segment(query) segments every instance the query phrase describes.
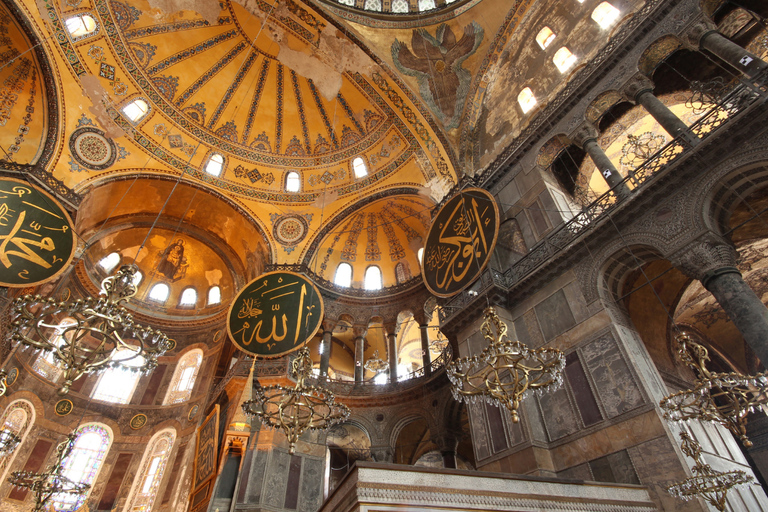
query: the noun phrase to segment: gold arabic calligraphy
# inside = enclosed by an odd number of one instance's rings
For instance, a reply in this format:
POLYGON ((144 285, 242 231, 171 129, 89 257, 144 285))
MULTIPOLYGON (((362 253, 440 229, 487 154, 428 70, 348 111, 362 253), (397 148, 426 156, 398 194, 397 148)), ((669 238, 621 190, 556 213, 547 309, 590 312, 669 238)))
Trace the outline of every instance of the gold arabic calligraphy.
POLYGON ((486 204, 481 212, 476 198, 472 198, 468 209, 463 199, 458 201, 448 218, 440 226, 440 233, 436 244, 430 247, 425 257, 425 267, 435 275, 434 283, 437 288, 443 290, 448 290, 453 283, 462 283, 470 270, 479 271, 483 261, 489 250, 489 242, 483 229, 493 220, 493 212, 489 211, 490 207, 486 204))

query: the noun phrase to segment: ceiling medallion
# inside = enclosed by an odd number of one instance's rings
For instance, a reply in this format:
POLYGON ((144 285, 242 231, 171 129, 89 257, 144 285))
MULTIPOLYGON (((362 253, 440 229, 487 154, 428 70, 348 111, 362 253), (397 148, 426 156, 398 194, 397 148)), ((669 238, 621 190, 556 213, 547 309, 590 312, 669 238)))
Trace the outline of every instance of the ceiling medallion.
POLYGON ((135 323, 132 316, 120 303, 133 297, 136 292, 134 277, 139 268, 135 265, 122 265, 114 276, 102 280, 102 296, 97 299, 89 297, 72 302, 27 295, 17 299, 13 302, 14 318, 11 325, 11 341, 53 353, 55 365, 64 372, 64 380, 58 394, 65 395, 74 381, 84 375, 112 367, 121 367, 136 371, 149 372, 157 366, 157 357, 165 353, 168 348, 168 338, 161 332, 135 323))
POLYGON ((276 385, 254 388, 253 393, 256 398, 242 402, 243 411, 247 414, 258 417, 268 429, 278 428, 284 432, 289 441, 289 453, 294 454, 298 438, 308 430, 327 430, 331 427, 348 419, 351 413, 347 405, 336 403, 333 393, 323 387, 305 384, 305 380, 310 377, 313 365, 308 348, 304 347, 298 351, 298 357, 292 361, 291 370, 296 379, 296 385, 292 388, 276 385))
POLYGON ((306 237, 309 228, 308 223, 304 217, 297 215, 287 215, 281 217, 275 221, 273 229, 273 234, 276 240, 281 244, 287 246, 293 246, 299 243, 306 237))
POLYGON ((711 373, 706 366, 706 362, 710 359, 706 348, 693 340, 689 333, 680 333, 675 337, 678 344, 678 354, 683 362, 693 369, 697 376, 692 389, 684 390, 670 395, 661 400, 660 405, 666 419, 677 421, 696 419, 718 423, 729 429, 742 443, 746 448, 752 446, 752 442, 747 438, 746 432, 747 414, 768 404, 768 371, 754 375, 744 375, 737 372, 721 373, 711 373))
POLYGON ((74 131, 70 137, 69 144, 70 153, 73 159, 79 164, 91 170, 102 170, 108 168, 114 163, 117 156, 117 150, 113 141, 105 137, 102 131, 95 128, 89 127, 83 127, 74 131))
POLYGON ((708 464, 703 463, 700 459, 702 449, 699 443, 690 437, 688 433, 684 431, 679 434, 682 440, 681 449, 686 455, 694 459, 695 463, 691 469, 693 476, 686 479, 667 488, 668 492, 673 496, 687 501, 696 497, 700 497, 712 505, 721 512, 725 511, 727 492, 734 487, 747 484, 753 481, 753 477, 740 470, 734 470, 726 472, 716 471, 708 464))
POLYGON ((483 400, 498 407, 503 406, 510 411, 512 421, 516 424, 519 420, 517 411, 522 400, 532 391, 536 393, 553 390, 561 385, 565 358, 560 350, 546 347, 538 349, 530 349, 519 341, 511 341, 507 339, 507 325, 499 319, 493 307, 487 307, 484 313, 485 319, 480 330, 489 344, 480 354, 455 360, 447 366, 447 375, 452 384, 451 390, 455 399, 467 403, 472 403, 483 400), (497 333, 493 335, 491 324, 497 333))

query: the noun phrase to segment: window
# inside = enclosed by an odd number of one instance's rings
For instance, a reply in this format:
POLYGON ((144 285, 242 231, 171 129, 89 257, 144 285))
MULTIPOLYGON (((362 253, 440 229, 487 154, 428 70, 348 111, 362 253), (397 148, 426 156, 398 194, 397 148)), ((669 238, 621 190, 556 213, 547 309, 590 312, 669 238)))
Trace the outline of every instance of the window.
POLYGON ((369 290, 380 290, 382 287, 382 276, 379 267, 371 265, 367 268, 365 273, 364 282, 364 289, 369 290))
POLYGON ((216 177, 220 176, 224 165, 224 157, 220 154, 214 152, 209 158, 205 166, 205 172, 211 175, 216 177))
POLYGON ((140 99, 136 99, 131 102, 127 104, 122 108, 122 112, 126 115, 131 122, 135 123, 145 117, 149 110, 148 104, 144 100, 140 99))
POLYGON ((577 59, 575 55, 573 55, 567 47, 562 47, 553 55, 553 61, 560 72, 562 73, 566 71, 574 65, 577 59))
POLYGON ((299 174, 296 172, 292 171, 287 173, 285 181, 285 190, 288 192, 299 192, 301 188, 301 182, 299 174))
POLYGON ((546 49, 553 41, 556 37, 556 34, 548 27, 544 27, 538 34, 536 37, 536 41, 542 49, 546 49))
POLYGON ((120 255, 116 252, 112 252, 106 256, 101 259, 98 264, 105 272, 109 273, 119 264, 120 260, 120 255))
MULTIPOLYGON (((159 432, 152 437, 142 459, 138 476, 134 481, 131 493, 132 498, 127 510, 131 512, 143 512, 151 510, 158 493, 160 484, 176 437, 174 429, 167 429, 159 432)), ((172 481, 167 485, 173 485, 172 481)))
POLYGON ((145 361, 143 357, 139 356, 135 356, 135 352, 129 349, 117 349, 112 356, 112 360, 119 361, 123 360, 122 366, 110 367, 102 372, 92 394, 92 399, 119 404, 126 404, 130 401, 140 376, 140 372, 133 370, 127 367, 139 367, 143 365, 145 361))
POLYGON ((203 356, 203 351, 197 348, 186 353, 179 361, 176 367, 167 393, 163 403, 165 405, 179 403, 188 400, 191 396, 199 369, 203 356))
POLYGON ((391 11, 394 13, 406 13, 409 11, 408 4, 406 0, 393 0, 391 7, 391 11))
POLYGON ((419 0, 418 5, 419 11, 424 11, 428 10, 433 9, 436 7, 435 2, 434 0, 419 0))
POLYGON ((365 10, 376 11, 381 11, 382 7, 381 0, 366 0, 365 3, 364 8, 365 10))
POLYGON ((424 248, 422 247, 423 248, 419 248, 417 252, 417 257, 420 265, 423 265, 423 256, 424 248))
POLYGON ((361 157, 356 157, 353 161, 353 169, 355 178, 362 178, 368 174, 366 165, 364 161, 361 157))
POLYGON ((197 299, 197 293, 194 287, 189 287, 183 290, 179 304, 181 306, 195 306, 197 299))
POLYGON ((407 281, 412 278, 411 274, 410 269, 406 263, 401 261, 396 265, 395 270, 396 277, 398 285, 399 284, 407 281))
POLYGON ((207 304, 209 305, 220 304, 221 300, 221 291, 219 286, 214 286, 209 289, 208 294, 207 304))
POLYGON ((537 102, 532 92, 532 91, 528 86, 519 93, 518 97, 518 101, 524 114, 528 112, 537 104, 537 102))
POLYGON ((95 19, 91 16, 87 14, 82 14, 84 15, 74 16, 65 20, 65 24, 68 32, 73 39, 78 39, 93 34, 96 30, 97 27, 95 19))
POLYGON ((137 271, 133 279, 133 284, 138 287, 143 278, 143 276, 141 272, 139 271, 137 271))
MULTIPOLYGON (((30 430, 35 420, 35 411, 33 405, 26 400, 17 400, 9 404, 0 418, 0 428, 4 430, 9 430, 20 438, 22 443, 25 437, 30 430)), ((12 453, 0 455, 0 481, 5 481, 5 477, 17 453, 20 453, 21 442, 12 453)))
POLYGON ((340 4, 346 5, 349 6, 354 6, 355 4, 355 0, 338 0, 340 4))
MULTIPOLYGON (((56 364, 55 351, 45 351, 38 356, 32 366, 34 371, 48 380, 55 383, 61 375, 62 371, 56 364)), ((64 318, 54 330, 52 337, 52 342, 56 347, 60 347, 69 339, 73 336, 74 332, 66 332, 66 328, 70 326, 76 326, 77 322, 72 318, 64 318)))
POLYGON ((334 279, 334 283, 338 286, 347 287, 351 287, 352 277, 352 268, 350 264, 346 263, 340 263, 337 268, 336 273, 334 279))
POLYGON ((592 13, 591 18, 598 23, 599 26, 603 29, 610 27, 619 17, 620 11, 608 2, 603 2, 597 6, 592 13))
POLYGON ((161 303, 165 303, 169 296, 170 290, 169 286, 164 283, 157 283, 151 288, 149 295, 149 299, 161 303))
POLYGON ((79 509, 88 497, 111 444, 112 437, 111 433, 105 425, 97 424, 86 424, 77 429, 73 448, 69 455, 64 459, 62 472, 64 476, 75 482, 88 484, 92 487, 83 495, 76 495, 64 493, 52 495, 52 502, 54 509, 58 512, 73 512, 79 509))

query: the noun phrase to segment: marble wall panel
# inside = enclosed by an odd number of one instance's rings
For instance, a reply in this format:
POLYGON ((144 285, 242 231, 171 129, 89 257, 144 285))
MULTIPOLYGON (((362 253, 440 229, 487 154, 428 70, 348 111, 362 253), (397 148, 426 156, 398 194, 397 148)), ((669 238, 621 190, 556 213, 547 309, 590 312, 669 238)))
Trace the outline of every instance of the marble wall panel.
POLYGON ((323 499, 323 492, 324 460, 306 458, 304 459, 299 508, 299 512, 315 512, 319 507, 323 499))
POLYGON ((595 481, 634 484, 640 484, 640 481, 635 470, 630 457, 626 450, 622 450, 591 461, 590 460, 589 465, 595 481))
POLYGON ((598 397, 608 418, 614 417, 634 409, 643 404, 643 397, 626 361, 623 356, 611 333, 606 333, 583 347, 581 351, 585 365, 594 382, 598 397))
POLYGON ((282 508, 285 502, 286 491, 289 467, 291 457, 285 452, 273 450, 267 462, 267 472, 262 503, 269 506, 277 508, 282 508))
POLYGON ((259 503, 261 498, 263 483, 268 456, 268 452, 263 450, 254 450, 254 454, 251 473, 249 478, 247 500, 250 503, 259 503))
POLYGON ((534 308, 545 340, 549 340, 573 327, 576 323, 563 290, 559 290, 537 305, 534 308))
POLYGON ((491 455, 490 440, 487 432, 482 403, 472 403, 468 405, 468 409, 472 439, 476 460, 480 461, 486 459, 491 455))
POLYGON ((580 427, 576 412, 573 407, 569 399, 565 388, 561 386, 558 390, 543 394, 538 398, 549 441, 553 441, 578 431, 580 427))

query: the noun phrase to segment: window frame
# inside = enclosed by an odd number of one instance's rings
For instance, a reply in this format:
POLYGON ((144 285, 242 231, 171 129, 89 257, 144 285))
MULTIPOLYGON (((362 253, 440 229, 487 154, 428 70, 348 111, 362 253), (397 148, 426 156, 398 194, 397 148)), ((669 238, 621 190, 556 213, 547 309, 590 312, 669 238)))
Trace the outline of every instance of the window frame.
MULTIPOLYGON (((54 506, 55 510, 66 510, 66 512, 75 512, 87 502, 98 478, 111 449, 111 445, 114 439, 114 435, 110 427, 104 423, 94 422, 90 422, 79 426, 76 430, 78 433, 75 439, 75 448, 65 460, 63 474, 67 476, 66 463, 70 460, 77 449, 77 442, 83 434, 82 431, 89 427, 95 427, 101 429, 106 435, 107 443, 90 480, 84 483, 89 483, 90 487, 82 498, 82 502, 79 498, 75 503, 74 508, 62 509, 54 506)), ((58 503, 54 494, 51 500, 52 504, 58 503)), ((82 479, 78 481, 84 482, 82 479)))
POLYGON ((209 288, 206 298, 206 306, 213 306, 222 304, 221 288, 219 285, 214 285, 209 288), (215 302, 211 302, 211 294, 215 288, 218 290, 218 300, 215 302))
MULTIPOLYGON (((126 405, 130 404, 142 374, 138 371, 132 370, 123 366, 110 367, 100 372, 99 377, 91 392, 91 399, 114 405, 126 405), (100 386, 104 383, 104 379, 118 372, 124 372, 127 374, 131 374, 132 382, 130 386, 130 390, 126 395, 124 401, 118 401, 101 398, 96 396, 100 386)), ((140 356, 132 358, 137 361, 135 365, 126 364, 126 366, 140 366, 144 364, 144 358, 140 356)), ((123 384, 128 388, 128 382, 123 382, 120 386, 116 386, 113 382, 110 387, 122 387, 123 384)), ((113 353, 113 355, 119 352, 119 350, 113 353)))
POLYGON ((195 287, 193 286, 188 286, 183 289, 181 294, 179 297, 178 308, 195 308, 199 299, 199 296, 195 287), (186 293, 191 290, 194 295, 194 299, 191 303, 183 301, 186 293))
POLYGON ((150 439, 144 452, 129 492, 123 512, 133 512, 139 510, 151 511, 162 489, 164 480, 166 480, 166 486, 174 484, 166 479, 167 475, 168 464, 174 452, 178 438, 177 432, 172 426, 156 432, 150 439), (159 477, 155 476, 151 484, 154 491, 150 494, 142 492, 147 484, 147 477, 149 477, 149 470, 152 466, 158 445, 163 442, 167 442, 169 446, 163 458, 154 474, 159 473, 159 477))
POLYGON ((333 280, 334 285, 344 288, 349 288, 352 286, 353 280, 354 269, 350 263, 346 262, 340 262, 337 266, 336 271, 334 274, 334 282, 333 280), (348 284, 341 284, 337 282, 339 274, 340 269, 343 265, 349 268, 349 280, 348 284))
POLYGON ((180 356, 176 365, 165 396, 162 403, 164 405, 174 405, 189 401, 193 395, 198 379, 204 356, 203 350, 199 348, 195 348, 187 351, 180 356), (184 390, 178 389, 181 379, 183 371, 187 368, 193 367, 190 364, 185 366, 185 362, 193 357, 196 358, 195 368, 191 380, 191 386, 184 390))
POLYGON ((363 289, 369 291, 379 291, 384 288, 383 279, 383 274, 380 267, 377 265, 367 265, 364 275, 363 282, 363 289), (379 281, 379 288, 368 288, 367 284, 369 272, 375 268, 378 273, 379 281))
POLYGON ((17 410, 22 410, 25 414, 25 421, 19 430, 14 432, 21 440, 13 452, 0 457, 0 481, 5 482, 7 474, 14 462, 17 455, 22 452, 21 448, 23 445, 36 420, 36 411, 34 405, 29 401, 25 399, 16 399, 8 404, 0 417, 0 430, 4 427, 9 416, 17 410))
POLYGON ((148 300, 158 304, 166 304, 171 294, 171 290, 169 285, 163 282, 157 282, 150 288, 147 294, 147 298, 148 300), (154 290, 161 286, 166 288, 167 293, 164 299, 158 299, 152 296, 154 290))
POLYGON ((294 194, 301 193, 302 189, 301 177, 300 173, 294 170, 286 172, 283 182, 284 184, 284 192, 294 194), (292 176, 296 176, 296 181, 298 188, 295 190, 291 190, 288 188, 288 184, 292 176))
POLYGON ((120 108, 120 112, 128 121, 130 123, 135 126, 139 125, 143 120, 147 119, 152 111, 151 103, 147 99, 142 96, 137 96, 133 98, 123 103, 123 104, 120 108), (124 110, 132 105, 136 104, 139 101, 143 102, 146 106, 146 110, 143 114, 139 116, 134 119, 124 110))
POLYGON ((82 12, 70 16, 63 20, 64 29, 72 42, 76 42, 97 35, 100 30, 100 25, 97 17, 90 12, 82 12), (83 27, 86 31, 78 35, 74 35, 74 32, 78 29, 71 30, 68 22, 76 18, 79 19, 83 27), (94 25, 93 30, 87 31, 86 23, 82 20, 86 16, 91 19, 94 25))
POLYGON ((202 167, 202 171, 206 174, 213 177, 218 178, 222 177, 224 173, 227 161, 226 157, 222 154, 218 152, 213 151, 208 154, 206 158, 202 167), (212 163, 219 164, 219 167, 217 175, 208 170, 212 163), (214 161, 215 157, 221 157, 221 162, 214 161))

